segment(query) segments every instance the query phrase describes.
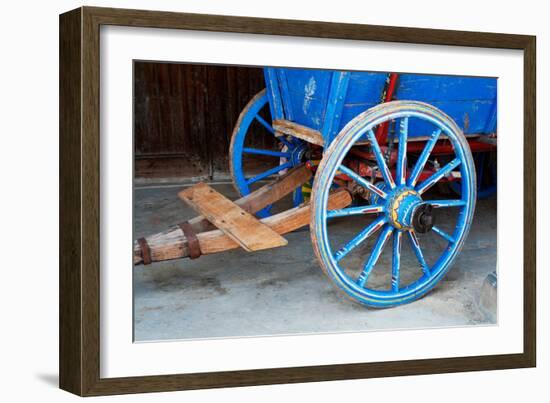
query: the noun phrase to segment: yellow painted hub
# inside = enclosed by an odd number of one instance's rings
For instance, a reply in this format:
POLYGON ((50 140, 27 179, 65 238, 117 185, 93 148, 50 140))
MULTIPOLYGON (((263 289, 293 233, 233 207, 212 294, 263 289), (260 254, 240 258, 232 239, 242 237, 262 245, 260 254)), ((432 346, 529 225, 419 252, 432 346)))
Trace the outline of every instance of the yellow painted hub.
POLYGON ((422 202, 420 195, 415 190, 406 188, 401 190, 396 190, 394 196, 389 198, 388 203, 388 217, 390 222, 395 228, 402 229, 408 229, 412 228, 412 216, 415 206, 422 202))

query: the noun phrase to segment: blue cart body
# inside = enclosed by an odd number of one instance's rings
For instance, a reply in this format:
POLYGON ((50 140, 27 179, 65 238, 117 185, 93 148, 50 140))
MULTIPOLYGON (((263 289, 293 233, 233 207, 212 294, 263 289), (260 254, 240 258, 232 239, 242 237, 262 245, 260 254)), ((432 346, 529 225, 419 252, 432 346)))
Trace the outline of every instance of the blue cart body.
MULTIPOLYGON (((241 113, 233 133, 230 148, 231 171, 235 186, 243 197, 252 193, 263 179, 295 169, 310 169, 316 173, 312 186, 300 185, 293 189, 292 202, 297 207, 306 201, 305 195, 310 195, 310 230, 315 253, 324 271, 336 285, 354 300, 371 307, 389 307, 413 301, 428 293, 446 274, 465 241, 473 218, 476 194, 496 192, 496 168, 493 175, 484 174, 485 167, 496 167, 495 138, 477 138, 497 133, 497 79, 489 78, 298 69, 268 67, 264 69, 266 88, 249 101, 241 113), (329 220, 352 216, 370 218, 361 231, 344 244, 330 238, 329 220), (367 282, 390 238, 392 251, 391 278, 386 288, 367 282), (401 276, 401 245, 407 238, 418 265, 408 266, 419 273, 414 281, 401 276), (339 209, 329 208, 329 198, 336 187, 356 195, 356 204, 339 209), (259 134, 256 129, 260 123, 277 143, 269 149, 259 148, 246 142, 247 137, 259 134), (356 256, 365 252, 356 248, 372 235, 377 237, 367 258, 358 265, 354 262, 341 263, 355 248, 356 256), (436 225, 434 209, 446 209, 456 222, 451 230, 436 225), (437 192, 427 193, 434 185, 450 183, 455 192, 451 199, 437 192), (424 241, 441 250, 438 259, 425 258, 421 245, 424 241), (254 166, 243 161, 243 155, 248 159, 259 158, 266 168, 246 174, 244 168, 254 166), (263 113, 269 105, 271 121, 263 113), (346 126, 353 119, 354 125, 346 126), (476 135, 466 139, 464 135, 476 135)), ((262 219, 274 213, 271 205, 255 213, 262 219)))
MULTIPOLYGON (((381 103, 388 75, 387 73, 372 72, 357 72, 305 69, 279 68, 264 68, 266 85, 270 108, 273 119, 285 119, 322 132, 325 144, 329 144, 346 124, 356 116, 368 109, 381 103)), ((465 134, 477 134, 482 135, 495 134, 497 122, 496 116, 497 78, 491 78, 425 75, 415 74, 400 74, 393 98, 399 100, 413 100, 426 102, 442 110, 456 122, 465 134)), ((427 122, 415 121, 409 129, 409 136, 414 137, 430 135, 430 127, 427 122)))

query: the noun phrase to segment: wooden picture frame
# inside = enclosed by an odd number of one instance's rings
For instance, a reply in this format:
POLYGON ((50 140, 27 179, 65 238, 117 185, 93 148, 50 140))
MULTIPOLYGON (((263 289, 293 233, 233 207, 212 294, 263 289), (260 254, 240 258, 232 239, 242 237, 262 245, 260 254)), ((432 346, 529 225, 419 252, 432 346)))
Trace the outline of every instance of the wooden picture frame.
POLYGON ((535 279, 536 257, 536 62, 536 40, 534 36, 319 22, 240 17, 86 7, 82 7, 60 15, 60 388, 84 396, 225 387, 334 380, 531 367, 536 365, 536 294, 535 279), (524 304, 523 353, 498 355, 334 365, 117 378, 100 378, 99 251, 100 238, 99 223, 99 157, 99 113, 100 29, 101 25, 111 25, 310 37, 524 50, 524 304))

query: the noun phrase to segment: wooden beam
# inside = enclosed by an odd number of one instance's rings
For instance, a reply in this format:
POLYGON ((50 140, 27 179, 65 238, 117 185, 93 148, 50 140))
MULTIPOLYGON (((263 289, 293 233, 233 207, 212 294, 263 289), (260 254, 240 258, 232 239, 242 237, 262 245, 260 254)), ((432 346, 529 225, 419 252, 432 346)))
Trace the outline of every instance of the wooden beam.
POLYGON ((310 143, 315 144, 319 146, 324 146, 323 135, 318 131, 302 125, 286 120, 273 120, 273 126, 274 130, 280 133, 287 135, 293 136, 310 143))
MULTIPOLYGON (((324 139, 322 133, 309 127, 298 124, 291 121, 285 120, 279 119, 281 120, 273 120, 273 127, 276 132, 279 133, 292 136, 313 144, 320 146, 324 146, 324 139)), ((366 140, 358 140, 354 145, 356 146, 368 144, 369 141, 365 139, 366 140)))
POLYGON ((217 227, 239 244, 243 249, 249 252, 260 250, 273 248, 287 245, 288 241, 264 224, 258 219, 218 192, 205 183, 200 183, 196 185, 179 192, 178 196, 217 227))
MULTIPOLYGON (((312 177, 312 171, 303 164, 289 170, 286 174, 277 177, 274 181, 270 182, 246 196, 245 196, 233 202, 249 213, 255 213, 267 206, 281 199, 306 182, 312 177)), ((197 233, 209 230, 215 229, 215 226, 202 216, 198 216, 188 221, 197 233)))
MULTIPOLYGON (((188 250, 187 241, 179 228, 172 228, 171 230, 150 236, 146 238, 151 252, 151 257, 154 262, 188 257, 188 250)), ((310 204, 305 204, 261 220, 266 225, 279 234, 284 234, 295 230, 309 224, 310 216, 310 204)), ((229 250, 238 248, 240 245, 220 230, 214 230, 197 234, 202 254, 210 254, 223 252, 229 250)), ((329 196, 328 205, 328 209, 340 209, 346 207, 351 203, 352 199, 349 193, 343 189, 338 189, 329 196)), ((134 249, 133 260, 136 265, 142 263, 141 252, 138 242, 134 242, 134 249)))

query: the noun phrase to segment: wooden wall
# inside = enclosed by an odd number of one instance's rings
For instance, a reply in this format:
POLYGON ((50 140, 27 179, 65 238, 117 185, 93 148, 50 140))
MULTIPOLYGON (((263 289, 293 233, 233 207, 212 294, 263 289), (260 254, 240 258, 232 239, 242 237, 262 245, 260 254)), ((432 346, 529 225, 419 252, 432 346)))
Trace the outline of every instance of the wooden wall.
POLYGON ((214 178, 227 176, 229 143, 232 131, 240 112, 250 99, 259 91, 264 88, 263 73, 259 68, 143 62, 134 62, 134 136, 135 170, 136 177, 193 177, 214 178))

